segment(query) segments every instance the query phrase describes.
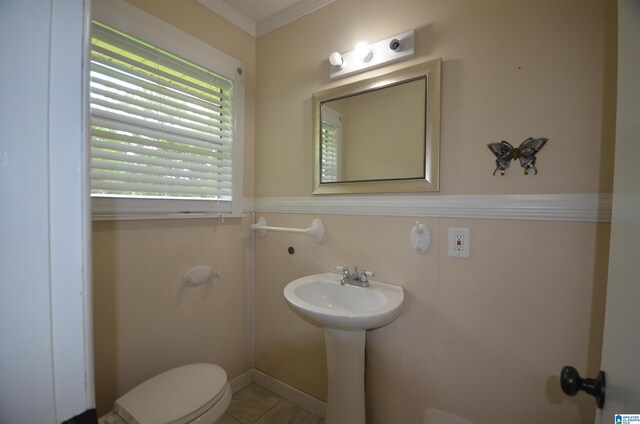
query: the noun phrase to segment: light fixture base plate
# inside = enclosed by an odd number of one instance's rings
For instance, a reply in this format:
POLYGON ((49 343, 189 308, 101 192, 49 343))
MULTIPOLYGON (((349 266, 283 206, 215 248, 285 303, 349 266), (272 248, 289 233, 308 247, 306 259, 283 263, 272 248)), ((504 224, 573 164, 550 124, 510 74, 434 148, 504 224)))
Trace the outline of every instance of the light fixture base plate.
POLYGON ((330 65, 329 73, 330 79, 340 78, 355 73, 360 72, 402 60, 410 58, 415 56, 414 48, 415 30, 411 30, 388 38, 369 45, 372 53, 372 58, 368 61, 363 61, 354 50, 341 54, 344 61, 341 67, 330 65), (395 39, 400 40, 400 47, 394 51, 390 47, 390 42, 395 39))

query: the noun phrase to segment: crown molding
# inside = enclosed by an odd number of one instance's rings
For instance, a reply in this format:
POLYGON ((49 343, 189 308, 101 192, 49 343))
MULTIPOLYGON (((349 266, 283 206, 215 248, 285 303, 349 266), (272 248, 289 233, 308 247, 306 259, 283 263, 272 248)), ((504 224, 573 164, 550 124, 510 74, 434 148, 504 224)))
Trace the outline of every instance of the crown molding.
POLYGON ((273 15, 261 21, 256 24, 256 36, 259 37, 285 25, 319 9, 333 2, 335 0, 301 0, 273 15))
POLYGON ((222 0, 197 0, 203 5, 221 16, 255 38, 261 36, 298 19, 336 0, 302 0, 297 2, 292 5, 257 23, 236 9, 232 7, 222 0))
POLYGON ((256 23, 234 8, 230 6, 222 0, 197 0, 203 5, 221 16, 255 38, 256 36, 256 23))
POLYGON ((290 197, 262 197, 245 199, 244 212, 364 215, 435 217, 458 218, 503 219, 592 222, 610 222, 611 216, 612 195, 608 193, 586 193, 582 194, 502 195, 368 195, 346 196, 290 197))

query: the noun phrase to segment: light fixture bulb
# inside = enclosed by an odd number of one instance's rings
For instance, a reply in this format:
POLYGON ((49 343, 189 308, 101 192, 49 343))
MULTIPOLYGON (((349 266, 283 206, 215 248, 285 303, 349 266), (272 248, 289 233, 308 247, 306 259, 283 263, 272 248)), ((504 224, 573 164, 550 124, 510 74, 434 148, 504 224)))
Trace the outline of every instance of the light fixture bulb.
POLYGON ((360 43, 356 44, 355 49, 356 54, 362 61, 367 62, 372 59, 372 53, 371 49, 367 43, 363 42, 358 42, 360 43))
POLYGON ((332 52, 329 57, 330 64, 337 67, 341 67, 344 63, 344 59, 340 53, 336 51, 337 52, 332 52))

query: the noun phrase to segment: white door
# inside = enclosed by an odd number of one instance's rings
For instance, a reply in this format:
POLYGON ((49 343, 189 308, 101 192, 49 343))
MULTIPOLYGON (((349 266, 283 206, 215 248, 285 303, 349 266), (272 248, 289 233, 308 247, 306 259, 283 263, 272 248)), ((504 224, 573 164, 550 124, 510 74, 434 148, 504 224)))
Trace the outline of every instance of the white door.
POLYGON ((89 0, 0 0, 0 424, 48 424, 59 423, 94 407, 91 332, 89 237, 90 227, 87 181, 86 102, 86 50, 89 9, 89 0))
POLYGON ((615 414, 640 414, 640 196, 640 88, 640 0, 619 0, 619 5, 617 133, 616 142, 614 189, 608 286, 602 363, 601 369, 605 371, 607 379, 605 407, 597 412, 597 423, 616 423, 615 414))

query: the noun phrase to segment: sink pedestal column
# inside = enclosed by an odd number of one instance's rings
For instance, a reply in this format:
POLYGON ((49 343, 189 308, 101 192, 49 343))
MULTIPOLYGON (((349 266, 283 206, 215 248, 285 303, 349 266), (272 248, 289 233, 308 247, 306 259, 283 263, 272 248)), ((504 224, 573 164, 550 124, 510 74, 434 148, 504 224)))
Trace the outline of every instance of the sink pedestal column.
POLYGON ((366 330, 347 331, 324 327, 324 335, 327 357, 328 379, 328 389, 326 419, 326 424, 365 424, 365 395, 364 378, 365 366, 364 362, 365 350, 366 330))

